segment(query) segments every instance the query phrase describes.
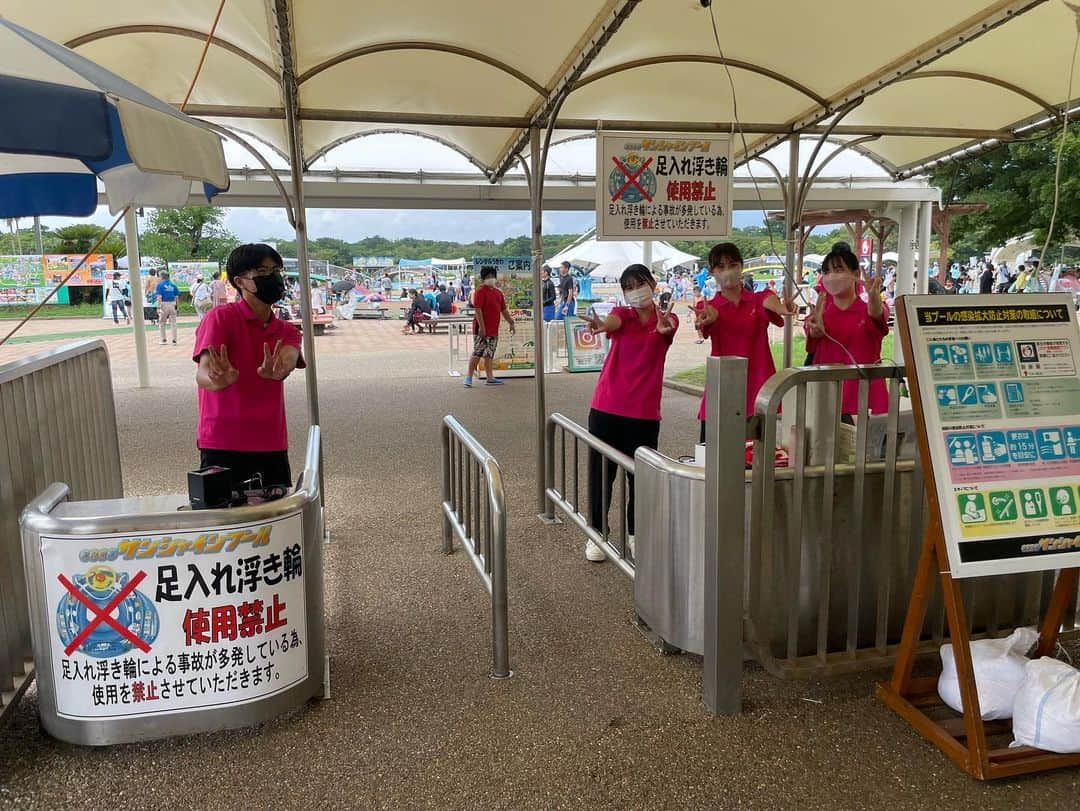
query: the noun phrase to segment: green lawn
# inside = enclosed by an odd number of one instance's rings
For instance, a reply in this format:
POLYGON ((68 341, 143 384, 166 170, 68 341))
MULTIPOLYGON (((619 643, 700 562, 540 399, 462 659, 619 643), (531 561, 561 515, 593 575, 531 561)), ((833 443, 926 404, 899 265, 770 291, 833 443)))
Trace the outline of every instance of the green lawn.
MULTIPOLYGON (((705 365, 703 364, 672 375, 669 379, 692 386, 705 387, 705 365)), ((805 346, 805 336, 796 333, 793 337, 793 361, 796 366, 804 361, 806 353, 805 346)), ((783 352, 783 343, 775 340, 771 344, 771 349, 777 369, 782 368, 783 352)), ((891 333, 884 338, 882 345, 882 358, 887 360, 892 358, 893 350, 893 337, 891 333)))
MULTIPOLYGON (((81 303, 76 305, 62 304, 47 304, 34 316, 35 320, 43 318, 73 318, 102 317, 102 305, 98 303, 81 303)), ((33 305, 6 305, 0 306, 0 320, 19 320, 33 309, 33 305)), ((195 315, 194 309, 189 302, 182 301, 179 308, 179 315, 195 315)))

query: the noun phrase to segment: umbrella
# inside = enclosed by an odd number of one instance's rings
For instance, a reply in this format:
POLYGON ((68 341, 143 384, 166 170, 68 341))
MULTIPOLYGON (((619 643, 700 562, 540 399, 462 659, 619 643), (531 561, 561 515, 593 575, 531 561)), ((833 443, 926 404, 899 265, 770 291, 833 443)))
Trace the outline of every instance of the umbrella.
POLYGON ((97 179, 103 183, 111 212, 116 213, 131 205, 175 207, 187 204, 195 182, 206 200, 228 188, 229 180, 220 138, 198 122, 69 49, 0 17, 0 106, 5 119, 0 131, 0 219, 40 215, 87 216, 95 210, 98 200, 97 179))

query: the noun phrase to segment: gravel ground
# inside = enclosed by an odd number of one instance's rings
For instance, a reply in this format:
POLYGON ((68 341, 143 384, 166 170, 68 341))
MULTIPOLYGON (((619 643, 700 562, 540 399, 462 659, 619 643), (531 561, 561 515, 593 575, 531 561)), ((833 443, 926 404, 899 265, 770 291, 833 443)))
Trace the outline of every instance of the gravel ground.
MULTIPOLYGON (((331 544, 327 561, 327 622, 333 664, 332 697, 257 728, 97 750, 58 743, 40 730, 33 689, 0 735, 0 806, 27 808, 66 808, 106 802, 110 808, 552 808, 601 807, 624 808, 1076 808, 1080 770, 985 785, 972 781, 871 696, 879 672, 818 681, 782 682, 749 664, 744 677, 745 712, 736 718, 710 719, 700 701, 700 659, 660 656, 632 625, 632 587, 612 566, 586 563, 578 534, 567 525, 543 526, 534 517, 531 380, 513 381, 500 389, 465 389, 446 376, 442 351, 319 357, 331 544), (491 681, 487 601, 465 555, 440 555, 438 421, 452 412, 501 460, 509 496, 509 568, 512 680, 491 681)), ((179 357, 157 389, 117 391, 126 487, 129 493, 175 492, 196 460, 192 436, 195 408, 190 366, 179 357)), ((695 398, 668 390, 661 449, 684 454, 696 436, 695 398)), ((551 377, 548 406, 583 421, 595 375, 551 377)), ((300 459, 307 424, 300 376, 287 384, 295 463, 300 459)))

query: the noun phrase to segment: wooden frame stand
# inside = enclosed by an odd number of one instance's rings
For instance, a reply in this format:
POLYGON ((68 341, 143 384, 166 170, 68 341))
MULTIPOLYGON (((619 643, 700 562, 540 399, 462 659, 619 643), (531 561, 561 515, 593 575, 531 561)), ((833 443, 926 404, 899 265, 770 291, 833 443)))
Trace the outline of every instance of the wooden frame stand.
MULTIPOLYGON (((924 540, 892 678, 877 685, 877 696, 967 773, 979 780, 1003 778, 1080 764, 1080 754, 1057 754, 1025 746, 990 748, 987 736, 1011 733, 1011 721, 982 721, 971 656, 969 627, 959 585, 950 573, 941 525, 933 515, 924 540), (940 720, 933 717, 942 715, 944 706, 937 693, 937 677, 913 677, 912 672, 920 636, 932 592, 935 572, 939 575, 964 710, 962 718, 950 717, 940 720)), ((1040 638, 1034 657, 1049 655, 1054 649, 1060 628, 1080 582, 1080 568, 1060 570, 1050 601, 1040 624, 1040 638)))

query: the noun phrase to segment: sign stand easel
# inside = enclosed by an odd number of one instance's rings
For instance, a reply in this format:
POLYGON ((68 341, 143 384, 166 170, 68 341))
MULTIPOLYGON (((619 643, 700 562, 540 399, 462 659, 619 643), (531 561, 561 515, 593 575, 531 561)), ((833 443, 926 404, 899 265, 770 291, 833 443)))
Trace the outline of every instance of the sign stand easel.
MULTIPOLYGON (((990 749, 987 736, 1011 732, 1011 721, 982 721, 972 662, 969 626, 959 584, 951 573, 931 455, 911 332, 906 306, 897 307, 897 322, 904 353, 908 361, 909 385, 930 514, 930 519, 924 538, 892 678, 877 685, 877 696, 972 777, 986 781, 1080 764, 1080 753, 1058 754, 1026 746, 990 749), (937 677, 914 677, 912 673, 924 621, 932 594, 935 572, 940 582, 964 710, 961 718, 934 719, 945 705, 938 696, 937 677)), ((1053 592, 1040 625, 1040 638, 1034 657, 1052 654, 1060 628, 1080 583, 1080 568, 1060 569, 1053 592)))

